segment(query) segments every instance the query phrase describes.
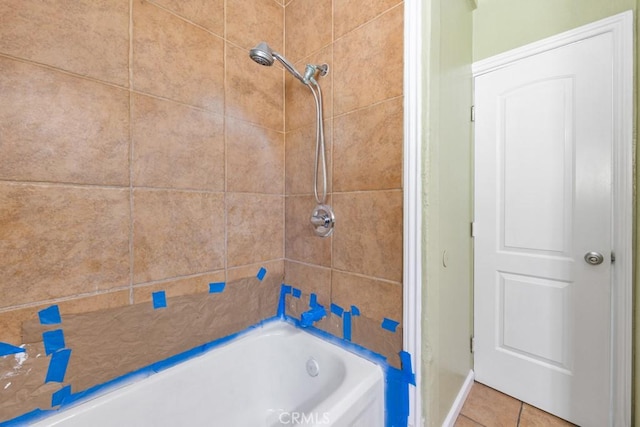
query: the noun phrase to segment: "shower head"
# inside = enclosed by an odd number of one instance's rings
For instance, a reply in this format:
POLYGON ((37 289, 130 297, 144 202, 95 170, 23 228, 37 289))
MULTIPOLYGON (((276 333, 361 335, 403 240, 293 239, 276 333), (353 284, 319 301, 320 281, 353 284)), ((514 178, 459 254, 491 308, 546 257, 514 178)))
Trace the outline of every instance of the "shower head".
POLYGON ((274 61, 274 57, 273 52, 267 44, 266 42, 260 42, 256 47, 250 50, 250 57, 257 63, 261 65, 268 66, 273 65, 274 61))
POLYGON ((308 85, 304 78, 294 67, 288 60, 270 48, 266 42, 260 42, 257 46, 250 50, 249 54, 252 60, 261 65, 267 66, 271 66, 276 59, 296 78, 306 85, 308 85))

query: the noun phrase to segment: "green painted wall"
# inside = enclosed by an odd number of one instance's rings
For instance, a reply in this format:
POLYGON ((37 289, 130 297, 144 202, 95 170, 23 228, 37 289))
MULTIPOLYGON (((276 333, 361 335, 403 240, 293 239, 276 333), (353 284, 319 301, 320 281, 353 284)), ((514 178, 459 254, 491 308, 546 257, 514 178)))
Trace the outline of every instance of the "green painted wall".
POLYGON ((474 5, 473 0, 433 0, 423 4, 425 14, 423 18, 425 63, 424 96, 425 104, 423 157, 424 173, 424 251, 423 267, 425 282, 423 289, 423 408, 427 426, 441 426, 472 366, 469 342, 472 329, 472 241, 469 234, 472 210, 471 145, 470 107, 472 102, 471 72, 472 52, 472 12, 474 5))
MULTIPOLYGON (((479 6, 473 15, 473 61, 480 60, 600 19, 631 9, 636 11, 640 9, 640 0, 493 0, 479 0, 479 6)), ((635 315, 634 352, 635 373, 640 372, 640 346, 640 316, 635 315)), ((635 252, 637 266, 640 261, 640 252, 636 243, 640 240, 637 226, 640 203, 636 197, 635 252)), ((640 409, 640 375, 634 374, 634 407, 640 409)), ((640 284, 636 273, 635 278, 635 312, 640 306, 640 284)), ((638 97, 636 92, 636 114, 640 111, 638 104, 638 97)), ((638 18, 636 14, 636 28, 638 28, 638 18)), ((636 48, 638 48, 638 42, 636 33, 636 48)), ((636 64, 636 82, 638 77, 636 64)))
POLYGON ((474 13, 473 22, 473 59, 476 61, 541 39, 630 9, 636 9, 636 0, 479 0, 479 6, 474 13))

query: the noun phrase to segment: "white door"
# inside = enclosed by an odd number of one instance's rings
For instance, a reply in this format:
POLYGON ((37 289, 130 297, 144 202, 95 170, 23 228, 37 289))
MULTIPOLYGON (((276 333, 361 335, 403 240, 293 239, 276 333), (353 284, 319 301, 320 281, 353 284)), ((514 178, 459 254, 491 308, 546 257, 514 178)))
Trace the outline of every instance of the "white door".
POLYGON ((604 427, 610 424, 611 365, 612 145, 614 133, 614 106, 612 91, 614 76, 612 35, 604 33, 593 37, 524 58, 475 78, 475 279, 474 302, 475 340, 474 369, 478 381, 582 426, 604 427), (584 259, 586 253, 602 254, 602 262, 593 266, 584 259))

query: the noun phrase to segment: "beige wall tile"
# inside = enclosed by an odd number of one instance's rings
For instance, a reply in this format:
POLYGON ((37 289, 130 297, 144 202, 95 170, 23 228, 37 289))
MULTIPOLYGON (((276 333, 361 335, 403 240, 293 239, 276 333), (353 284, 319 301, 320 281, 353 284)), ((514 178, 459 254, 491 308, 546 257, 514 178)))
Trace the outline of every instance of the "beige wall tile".
POLYGON ((180 16, 205 28, 221 37, 224 37, 224 0, 151 0, 151 2, 170 10, 180 16))
POLYGON ((209 294, 209 283, 221 282, 225 281, 225 271, 217 271, 219 272, 210 273, 184 278, 169 280, 146 285, 137 286, 133 288, 133 300, 134 304, 138 304, 144 302, 152 301, 152 293, 159 291, 165 291, 166 298, 195 294, 209 294))
POLYGON ((133 15, 133 86, 136 90, 176 100, 188 104, 204 108, 222 115, 224 106, 224 44, 222 39, 205 31, 146 1, 134 0, 133 15))
POLYGON ((333 187, 335 191, 377 190, 382 189, 400 189, 402 185, 403 149, 403 98, 399 97, 338 117, 334 118, 333 187))
POLYGON ((34 319, 38 319, 38 312, 52 305, 58 305, 63 321, 66 314, 71 314, 84 313, 111 308, 124 306, 129 304, 129 289, 118 291, 98 294, 62 301, 46 303, 40 305, 0 312, 0 341, 10 343, 14 345, 19 345, 23 343, 22 336, 22 326, 23 322, 34 319))
MULTIPOLYGON (((311 90, 292 75, 288 71, 285 75, 285 122, 287 130, 292 130, 307 126, 316 123, 316 107, 314 98, 311 90)), ((329 72, 324 76, 318 76, 316 77, 321 89, 321 93, 323 104, 323 113, 325 120, 333 116, 333 71, 332 67, 333 57, 333 48, 331 44, 328 47, 316 52, 293 65, 303 75, 307 64, 321 65, 324 64, 329 64, 329 72)))
POLYGON ((133 93, 132 135, 133 143, 133 185, 140 186, 197 189, 216 191, 223 191, 225 175, 224 154, 224 125, 223 116, 193 108, 172 102, 133 93))
POLYGON ((240 120, 229 118, 226 120, 227 174, 227 191, 234 192, 243 192, 277 194, 283 194, 284 190, 285 160, 284 133, 256 126, 240 120))
POLYGON ((283 88, 283 70, 281 66, 266 67, 258 64, 251 60, 248 50, 239 48, 227 43, 226 54, 226 84, 225 88, 226 116, 239 119, 278 131, 283 131, 284 112, 283 107, 284 103, 283 88))
POLYGON ((125 286, 129 284, 129 200, 127 191, 114 189, 79 188, 38 185, 25 185, 2 183, 0 187, 0 280, 0 307, 5 307, 125 286))
POLYGON ((332 1, 325 0, 321 1, 294 0, 287 4, 285 11, 285 26, 286 30, 285 39, 285 51, 287 58, 291 61, 297 61, 324 47, 332 42, 332 1))
POLYGON ((403 6, 398 6, 335 42, 334 47, 334 115, 342 114, 383 100, 402 95, 403 83, 403 6))
MULTIPOLYGON (((286 142, 285 161, 285 194, 289 195, 300 194, 313 194, 314 190, 314 180, 313 176, 316 147, 316 129, 315 124, 310 126, 292 131, 286 133, 285 138, 286 142)), ((329 194, 332 190, 332 124, 331 120, 325 120, 324 124, 325 142, 325 148, 327 167, 327 191, 329 194)), ((322 179, 321 164, 318 167, 318 187, 319 197, 322 190, 322 179)))
POLYGON ((41 63, 123 86, 128 86, 129 44, 129 0, 78 0, 71 3, 49 0, 7 0, 0 3, 0 52, 41 63))
POLYGON ((403 347, 403 336, 402 327, 400 326, 393 332, 383 329, 379 320, 374 320, 362 315, 352 317, 352 341, 374 352, 386 356, 388 364, 399 369, 401 364, 399 354, 403 347))
POLYGON ((373 191, 375 192, 333 194, 333 205, 337 219, 333 239, 333 248, 332 259, 334 268, 344 271, 357 273, 398 282, 402 282, 402 244, 403 228, 402 224, 403 214, 402 204, 403 198, 401 191, 373 191))
POLYGON ((218 270, 224 267, 224 196, 220 194, 158 190, 139 190, 134 190, 134 227, 133 231, 134 247, 134 283, 138 283, 218 270))
MULTIPOLYGON (((285 255, 287 259, 299 261, 323 266, 327 267, 331 267, 331 241, 332 237, 322 238, 316 235, 309 219, 316 202, 314 196, 286 196, 285 213, 285 255)), ((332 201, 329 198, 328 203, 332 201)))
POLYGON ((226 39, 248 50, 262 41, 267 42, 272 49, 280 53, 284 51, 283 41, 284 25, 284 7, 273 0, 226 0, 226 39))
POLYGON ((331 303, 331 281, 332 271, 328 268, 299 263, 287 260, 285 263, 285 283, 302 291, 303 295, 302 297, 305 303, 308 303, 308 298, 311 293, 315 293, 320 304, 324 305, 328 311, 331 303))
POLYGON ((396 283, 359 276, 334 270, 332 274, 332 301, 346 309, 355 304, 360 310, 362 315, 371 319, 381 322, 385 317, 399 322, 402 322, 402 305, 403 291, 401 283, 396 283))
POLYGON ((15 180, 54 181, 75 183, 118 185, 129 185, 128 159, 129 155, 129 96, 126 91, 66 74, 0 57, 0 91, 2 98, 0 105, 0 150, 3 159, 0 163, 0 178, 15 180))
POLYGON ((342 36, 346 33, 378 16, 380 14, 402 2, 402 0, 334 0, 334 36, 336 39, 342 36))
POLYGON ((256 278, 261 268, 265 268, 267 272, 263 280, 266 281, 275 281, 276 284, 282 284, 282 280, 284 276, 284 260, 279 260, 263 262, 255 264, 232 268, 227 269, 227 282, 229 283, 248 278, 256 278))
POLYGON ((284 228, 284 201, 282 196, 276 195, 246 194, 238 193, 227 193, 227 267, 239 266, 283 258, 284 254, 283 246, 284 228))

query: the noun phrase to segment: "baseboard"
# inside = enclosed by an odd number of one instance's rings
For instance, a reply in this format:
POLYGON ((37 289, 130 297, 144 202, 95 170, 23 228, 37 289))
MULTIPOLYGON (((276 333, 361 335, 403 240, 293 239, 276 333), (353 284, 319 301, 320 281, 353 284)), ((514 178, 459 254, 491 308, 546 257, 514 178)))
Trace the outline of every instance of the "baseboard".
POLYGON ((457 396, 454 402, 451 407, 449 412, 442 425, 442 427, 454 427, 457 418, 472 387, 474 382, 474 374, 473 370, 470 370, 464 382, 461 387, 457 396))

